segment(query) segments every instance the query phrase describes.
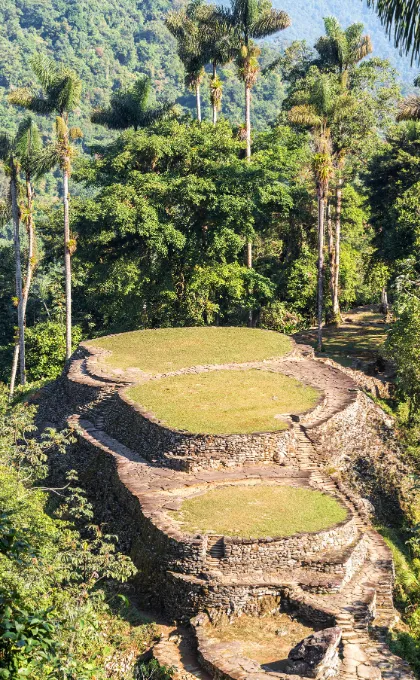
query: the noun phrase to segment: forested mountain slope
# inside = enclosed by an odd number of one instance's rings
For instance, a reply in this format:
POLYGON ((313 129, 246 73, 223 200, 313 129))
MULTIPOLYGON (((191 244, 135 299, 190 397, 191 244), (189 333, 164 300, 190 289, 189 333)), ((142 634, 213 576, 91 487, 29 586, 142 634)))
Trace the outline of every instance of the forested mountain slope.
POLYGON ((366 32, 371 35, 374 49, 374 56, 389 59, 393 66, 398 70, 404 83, 410 86, 418 70, 415 66, 411 67, 410 58, 406 56, 401 56, 386 34, 377 15, 374 10, 368 7, 366 0, 274 0, 273 4, 277 7, 286 10, 292 20, 292 26, 285 31, 281 38, 289 40, 298 40, 305 39, 311 46, 323 32, 323 17, 330 16, 335 16, 344 27, 355 22, 360 22, 364 24, 366 32))
MULTIPOLYGON (((75 69, 81 77, 84 84, 81 114, 85 136, 90 140, 105 133, 101 129, 90 126, 86 113, 107 100, 111 91, 130 81, 137 71, 151 76, 157 97, 169 100, 179 99, 183 105, 193 105, 193 97, 185 90, 183 68, 176 54, 175 42, 164 26, 163 19, 166 12, 178 4, 176 0, 70 0, 3 0, 0 4, 0 130, 15 127, 18 119, 7 104, 6 94, 12 86, 31 84, 30 57, 37 51, 46 52, 75 69)), ((355 21, 363 21, 372 36, 376 55, 391 59, 407 82, 411 83, 415 70, 410 68, 408 58, 400 59, 386 36, 375 14, 361 0, 276 0, 275 4, 289 12, 294 24, 277 38, 281 45, 294 39, 306 39, 311 46, 323 31, 323 16, 334 15, 345 25, 355 21)), ((260 78, 254 92, 254 124, 261 128, 276 115, 283 91, 279 73, 272 73, 264 79, 260 78)), ((224 111, 235 124, 242 121, 242 88, 235 76, 235 68, 230 66, 225 69, 224 111)), ((263 64, 268 62, 274 55, 270 47, 263 53, 263 64)), ((208 99, 205 85, 203 95, 206 108, 208 99)))
MULTIPOLYGON (((185 90, 183 67, 176 54, 176 43, 165 27, 163 19, 166 12, 177 4, 170 0, 44 0, 3 0, 0 4, 0 129, 16 127, 16 111, 12 111, 6 100, 7 92, 14 86, 31 84, 30 57, 38 51, 48 53, 76 70, 83 82, 82 115, 84 133, 90 140, 96 134, 103 135, 103 128, 92 129, 86 119, 88 112, 108 99, 110 92, 131 81, 135 72, 145 73, 151 77, 157 98, 173 101, 180 98, 182 104, 193 105, 193 97, 185 90)), ((275 116, 282 90, 279 74, 272 74, 258 84, 255 90, 255 115, 260 124, 275 116)), ((239 123, 242 119, 242 87, 236 78, 233 66, 226 69, 226 111, 232 120, 239 123)), ((203 98, 205 108, 209 97, 204 86, 203 98)), ((269 54, 264 54, 263 63, 270 58, 269 54)))

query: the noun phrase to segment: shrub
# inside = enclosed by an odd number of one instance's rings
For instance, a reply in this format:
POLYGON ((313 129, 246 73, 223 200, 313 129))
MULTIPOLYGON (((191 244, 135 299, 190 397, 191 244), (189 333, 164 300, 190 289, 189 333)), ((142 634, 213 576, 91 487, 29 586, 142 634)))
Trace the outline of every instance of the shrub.
POLYGON ((276 301, 262 308, 260 314, 260 326, 265 329, 272 330, 288 334, 295 333, 304 327, 304 320, 300 313, 289 311, 286 304, 280 301, 276 301))
MULTIPOLYGON (((53 321, 47 321, 35 325, 27 329, 26 334, 27 369, 29 381, 35 381, 43 379, 54 379, 59 376, 64 366, 65 358, 65 328, 63 324, 53 321)), ((81 329, 77 326, 73 328, 73 349, 76 348, 81 339, 81 329)))

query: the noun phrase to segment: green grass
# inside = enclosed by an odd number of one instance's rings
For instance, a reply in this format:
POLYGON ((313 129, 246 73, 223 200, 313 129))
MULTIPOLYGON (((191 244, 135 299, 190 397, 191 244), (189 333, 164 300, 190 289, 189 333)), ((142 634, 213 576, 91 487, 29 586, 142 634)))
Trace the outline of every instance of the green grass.
POLYGON ((225 434, 275 431, 285 429, 288 424, 279 416, 289 413, 302 413, 315 405, 320 395, 314 388, 305 385, 294 379, 281 374, 263 370, 251 369, 249 370, 218 370, 196 374, 183 374, 136 385, 127 391, 128 396, 151 412, 168 427, 184 430, 194 433, 225 434))
POLYGON ((137 331, 92 340, 88 344, 112 351, 112 355, 105 360, 110 367, 120 369, 137 368, 152 374, 173 371, 197 365, 210 364, 238 363, 268 359, 282 356, 290 351, 292 347, 291 341, 287 336, 271 331, 245 328, 225 327, 191 327, 187 328, 171 328, 137 331))
MULTIPOLYGON (((370 308, 359 308, 350 313, 343 313, 343 320, 347 319, 350 323, 344 322, 339 326, 324 326, 323 331, 323 351, 332 358, 345 366, 351 366, 353 358, 358 358, 365 360, 371 360, 377 357, 387 337, 389 325, 383 323, 383 315, 370 311, 370 308)), ((304 342, 316 346, 316 330, 312 329, 296 335, 304 342)))
POLYGON ((276 485, 261 484, 249 486, 228 486, 215 489, 184 501, 180 510, 170 514, 182 524, 182 530, 192 533, 213 532, 217 534, 243 537, 290 536, 300 532, 315 532, 329 527, 346 519, 347 513, 343 506, 330 496, 308 489, 276 485))

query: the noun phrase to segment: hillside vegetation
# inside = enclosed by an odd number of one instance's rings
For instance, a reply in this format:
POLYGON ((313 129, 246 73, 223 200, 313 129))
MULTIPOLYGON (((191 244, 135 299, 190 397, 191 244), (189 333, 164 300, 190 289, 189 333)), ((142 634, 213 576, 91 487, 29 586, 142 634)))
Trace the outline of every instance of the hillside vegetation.
MULTIPOLYGON (((147 74, 151 78, 156 97, 170 101, 180 100, 181 104, 192 107, 194 99, 184 85, 184 70, 176 52, 176 42, 164 25, 164 15, 174 5, 168 0, 150 0, 135 2, 131 0, 94 0, 90 3, 85 0, 4 0, 0 5, 0 129, 16 129, 17 120, 7 105, 6 96, 10 88, 33 84, 30 59, 37 51, 49 54, 59 61, 75 69, 82 79, 84 85, 81 106, 77 114, 86 138, 91 142, 96 138, 110 137, 100 128, 92 125, 89 120, 89 111, 108 101, 112 91, 133 81, 136 73, 147 74)), ((279 74, 273 73, 259 83, 256 89, 255 122, 261 127, 267 120, 274 119, 279 98, 284 96, 279 74)), ((227 66, 225 72, 228 82, 225 88, 226 112, 236 124, 241 121, 242 91, 233 66, 227 66)), ((268 47, 263 58, 267 62, 273 58, 268 47)), ((206 111, 208 97, 204 95, 204 106, 206 111)), ((45 120, 44 126, 47 131, 49 124, 45 120)))

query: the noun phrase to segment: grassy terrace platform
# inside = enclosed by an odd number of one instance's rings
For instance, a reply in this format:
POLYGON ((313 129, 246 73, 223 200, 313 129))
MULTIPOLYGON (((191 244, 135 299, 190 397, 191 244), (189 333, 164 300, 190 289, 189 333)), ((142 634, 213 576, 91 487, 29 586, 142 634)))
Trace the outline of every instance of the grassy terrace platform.
POLYGON ((198 365, 236 363, 242 363, 252 361, 260 361, 285 355, 293 348, 290 338, 275 332, 255 329, 228 327, 189 327, 136 331, 92 340, 86 344, 112 351, 112 355, 106 358, 106 363, 110 368, 121 369, 137 368, 152 374, 169 372, 198 365))
POLYGON ((216 534, 246 538, 253 537, 286 537, 301 532, 316 532, 330 527, 344 520, 347 514, 343 506, 330 496, 308 489, 263 484, 261 485, 220 487, 184 501, 180 510, 171 513, 172 517, 182 523, 182 529, 187 532, 194 533, 212 532, 216 534))
POLYGON ((248 370, 224 370, 190 374, 183 374, 137 385, 127 390, 127 396, 147 409, 169 427, 195 433, 220 434, 238 434, 279 431, 287 427, 283 414, 305 412, 316 404, 319 394, 316 390, 280 373, 254 369, 248 370))

